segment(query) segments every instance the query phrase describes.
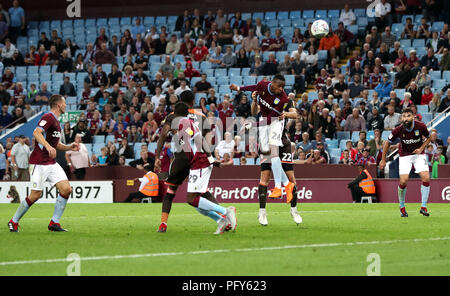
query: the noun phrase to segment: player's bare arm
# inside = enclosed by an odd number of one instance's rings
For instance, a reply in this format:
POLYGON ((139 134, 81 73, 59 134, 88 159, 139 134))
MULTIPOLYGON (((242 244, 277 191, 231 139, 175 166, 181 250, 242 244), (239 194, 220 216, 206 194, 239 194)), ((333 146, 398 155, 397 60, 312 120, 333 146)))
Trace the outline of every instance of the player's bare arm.
POLYGON ((257 115, 259 111, 259 105, 258 107, 257 97, 258 93, 257 91, 253 91, 251 97, 252 97, 251 112, 252 115, 257 115))
POLYGON ((43 134, 43 129, 39 128, 36 128, 33 133, 33 135, 38 143, 45 147, 48 152, 49 152, 49 156, 53 158, 56 158, 56 149, 52 147, 51 146, 46 140, 43 134))
POLYGON ((67 151, 71 150, 74 151, 78 151, 79 149, 79 144, 77 143, 73 143, 69 145, 61 144, 63 143, 58 143, 57 148, 55 149, 62 151, 67 151))
POLYGON ((284 112, 281 114, 285 117, 284 118, 296 119, 298 114, 296 109, 295 108, 291 108, 287 111, 289 112, 284 112))

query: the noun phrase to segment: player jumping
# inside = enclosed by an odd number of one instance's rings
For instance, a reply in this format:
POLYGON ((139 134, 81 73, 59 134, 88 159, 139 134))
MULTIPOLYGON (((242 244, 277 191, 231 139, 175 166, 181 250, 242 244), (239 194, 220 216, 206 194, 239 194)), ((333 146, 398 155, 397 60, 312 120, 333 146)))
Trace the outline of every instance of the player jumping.
POLYGON ((51 95, 49 102, 51 111, 43 115, 33 133, 37 142, 30 156, 31 189, 31 193, 26 199, 22 201, 12 219, 8 222, 8 226, 11 232, 18 232, 19 221, 34 203, 42 196, 42 192, 45 182, 48 181, 52 186, 55 185, 58 191, 58 195, 55 205, 54 213, 48 226, 49 231, 68 231, 61 227, 59 222, 72 191, 70 184, 64 171, 61 167, 55 160, 56 154, 56 150, 66 151, 71 150, 75 151, 79 150, 79 146, 76 142, 69 145, 60 144, 61 130, 58 118, 61 114, 65 113, 66 105, 64 97, 60 95, 51 95))
POLYGON ((225 208, 200 196, 208 191, 208 185, 213 166, 212 161, 216 166, 220 166, 219 162, 214 162, 212 156, 208 157, 204 151, 206 144, 201 131, 187 115, 189 114, 188 107, 184 102, 178 102, 175 107, 175 120, 179 120, 177 133, 174 137, 175 145, 179 146, 180 150, 185 151, 190 161, 189 178, 187 192, 187 203, 194 207, 202 214, 209 217, 218 223, 217 231, 213 234, 223 234, 226 228, 230 223, 232 231, 236 229, 236 211, 234 207, 225 208))
POLYGON ((399 152, 399 170, 400 180, 398 188, 398 196, 400 205, 401 217, 408 217, 405 207, 405 202, 406 188, 412 165, 414 165, 415 170, 420 176, 422 181, 421 190, 421 197, 422 203, 420 213, 425 216, 429 216, 427 209, 427 205, 430 189, 430 182, 428 162, 424 153, 424 149, 430 142, 429 131, 424 123, 414 120, 414 115, 411 109, 407 108, 403 110, 401 118, 402 124, 393 129, 383 147, 382 159, 379 165, 382 171, 386 165, 386 154, 392 142, 398 138, 400 139, 399 152))
MULTIPOLYGON (((291 204, 290 212, 296 224, 302 223, 302 219, 297 210, 297 203, 296 184, 292 161, 293 155, 292 147, 291 143, 286 135, 286 130, 284 128, 282 138, 283 146, 279 147, 279 153, 281 157, 282 167, 288 178, 291 183, 294 184, 294 188, 291 194, 287 194, 286 202, 291 204)), ((266 209, 267 187, 271 177, 271 163, 268 162, 266 158, 261 158, 261 169, 260 182, 258 188, 259 204, 260 206, 258 218, 259 222, 262 226, 267 226, 268 224, 266 209)), ((296 118, 297 112, 291 99, 285 109, 289 111, 284 113, 285 118, 296 118)), ((257 93, 255 92, 251 94, 253 99, 251 109, 252 115, 257 115, 259 111, 256 97, 257 93)))
POLYGON ((263 155, 270 156, 271 168, 275 182, 275 186, 268 198, 282 198, 282 183, 285 188, 287 196, 292 194, 295 184, 290 182, 282 167, 282 163, 279 154, 279 147, 283 146, 282 140, 282 136, 284 128, 284 119, 289 100, 284 90, 285 80, 282 75, 275 75, 272 81, 263 80, 255 85, 238 87, 234 84, 230 85, 230 90, 241 91, 247 91, 256 92, 257 99, 255 100, 259 106, 261 114, 259 122, 259 147, 263 155))
MULTIPOLYGON (((189 175, 190 169, 190 162, 187 154, 183 151, 178 151, 174 144, 174 157, 171 163, 169 171, 169 175, 166 181, 168 187, 167 192, 163 199, 162 206, 161 224, 158 229, 158 232, 166 232, 168 219, 171 208, 178 186, 180 186, 189 175)), ((160 170, 161 164, 160 155, 165 142, 169 134, 175 134, 178 130, 172 126, 172 122, 176 117, 174 112, 166 117, 157 144, 157 148, 155 154, 155 171, 160 170)), ((186 104, 190 108, 188 111, 188 117, 193 120, 196 126, 205 127, 202 122, 205 117, 202 113, 197 112, 193 108, 195 97, 194 93, 191 91, 183 91, 180 96, 180 100, 186 104)), ((214 203, 218 203, 212 194, 208 190, 201 196, 214 203)), ((209 159, 212 165, 214 160, 209 159)))

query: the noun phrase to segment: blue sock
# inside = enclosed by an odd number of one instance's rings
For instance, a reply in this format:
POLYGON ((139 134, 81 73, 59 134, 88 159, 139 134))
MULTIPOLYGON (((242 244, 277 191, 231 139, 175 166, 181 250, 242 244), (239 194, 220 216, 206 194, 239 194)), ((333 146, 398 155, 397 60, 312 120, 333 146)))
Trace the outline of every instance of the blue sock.
POLYGON ((197 208, 196 209, 199 213, 212 219, 216 222, 221 219, 221 216, 214 211, 207 211, 197 208))
POLYGON ((282 173, 284 173, 283 169, 282 168, 282 164, 280 159, 277 155, 277 157, 272 157, 271 160, 271 167, 275 183, 275 187, 277 188, 281 188, 282 177, 282 173))
POLYGON ((14 223, 18 223, 19 221, 28 210, 30 207, 30 206, 27 201, 27 199, 24 199, 20 204, 17 210, 12 219, 14 223))
POLYGON ((403 189, 402 190, 399 186, 398 188, 398 197, 400 205, 400 209, 401 208, 405 207, 405 199, 406 191, 406 187, 403 189))
POLYGON ((422 207, 425 207, 426 209, 428 200, 430 190, 430 186, 424 186, 422 183, 421 188, 421 193, 422 207))
POLYGON ((284 170, 282 169, 281 181, 284 187, 285 186, 289 184, 289 179, 286 174, 284 170))
POLYGON ((206 199, 202 197, 201 196, 199 200, 198 207, 199 209, 204 210, 208 212, 210 211, 214 211, 225 215, 226 214, 226 210, 225 208, 206 199))
POLYGON ((58 223, 59 223, 61 217, 63 213, 68 200, 69 199, 63 198, 59 193, 55 204, 55 206, 54 213, 52 219, 53 222, 58 223))

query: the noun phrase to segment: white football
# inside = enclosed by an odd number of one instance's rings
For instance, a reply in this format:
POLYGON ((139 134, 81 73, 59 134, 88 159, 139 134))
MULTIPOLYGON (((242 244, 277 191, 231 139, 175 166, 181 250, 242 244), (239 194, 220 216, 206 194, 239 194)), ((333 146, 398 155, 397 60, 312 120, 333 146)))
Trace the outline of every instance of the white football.
POLYGON ((329 33, 329 27, 327 22, 323 20, 318 20, 314 21, 311 27, 311 32, 313 36, 317 38, 321 38, 325 36, 329 33))

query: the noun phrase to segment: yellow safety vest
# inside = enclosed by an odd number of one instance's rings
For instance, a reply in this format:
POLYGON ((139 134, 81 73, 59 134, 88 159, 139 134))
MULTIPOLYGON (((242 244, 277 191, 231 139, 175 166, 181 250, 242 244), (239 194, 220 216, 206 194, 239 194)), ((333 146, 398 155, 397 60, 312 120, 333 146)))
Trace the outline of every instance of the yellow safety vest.
POLYGON ((148 179, 148 183, 140 190, 140 192, 147 196, 158 196, 159 184, 159 179, 157 175, 153 172, 148 172, 144 177, 148 179))
POLYGON ((362 180, 359 184, 359 185, 365 193, 370 194, 375 194, 376 190, 375 189, 375 185, 373 180, 369 172, 368 172, 366 168, 363 172, 366 173, 367 177, 366 179, 362 180))

